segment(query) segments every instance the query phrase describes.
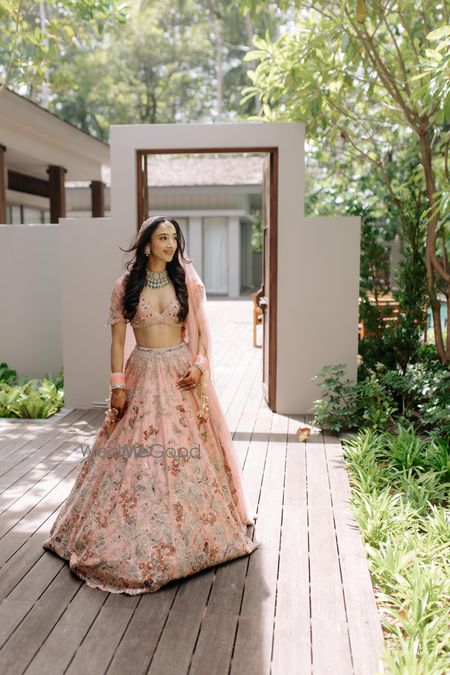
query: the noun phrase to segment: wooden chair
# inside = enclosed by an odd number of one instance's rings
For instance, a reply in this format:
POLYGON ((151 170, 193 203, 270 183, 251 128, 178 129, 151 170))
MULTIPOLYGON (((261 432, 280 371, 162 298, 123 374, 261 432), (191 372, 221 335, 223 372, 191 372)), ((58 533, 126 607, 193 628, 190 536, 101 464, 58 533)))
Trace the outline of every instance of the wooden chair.
MULTIPOLYGON (((392 292, 387 293, 382 295, 378 295, 377 301, 375 301, 375 297, 373 293, 368 293, 369 302, 374 305, 376 304, 380 307, 388 307, 390 311, 383 317, 383 321, 388 324, 393 323, 398 323, 398 318, 400 310, 399 302, 395 298, 392 292)), ((359 339, 363 339, 368 334, 362 321, 358 323, 358 335, 359 339)), ((424 334, 424 339, 426 342, 426 328, 424 334)), ((427 311, 425 307, 423 311, 427 311)))
POLYGON ((256 292, 252 294, 253 308, 253 347, 262 348, 262 344, 257 344, 256 337, 257 329, 257 325, 262 324, 263 318, 263 313, 262 309, 258 306, 257 301, 257 297, 258 293, 256 292))

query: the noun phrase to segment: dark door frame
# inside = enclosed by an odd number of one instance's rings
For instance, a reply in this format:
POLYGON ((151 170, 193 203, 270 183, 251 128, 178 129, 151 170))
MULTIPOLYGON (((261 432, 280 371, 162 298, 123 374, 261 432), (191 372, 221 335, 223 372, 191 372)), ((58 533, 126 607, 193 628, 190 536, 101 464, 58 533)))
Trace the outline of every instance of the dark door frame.
POLYGON ((276 413, 277 318, 277 290, 278 268, 278 146, 245 146, 243 147, 180 148, 136 149, 137 220, 136 231, 138 231, 142 223, 148 216, 149 209, 148 188, 148 181, 142 177, 146 174, 145 155, 172 154, 180 154, 243 153, 254 152, 267 153, 270 157, 270 219, 269 242, 269 262, 270 268, 268 272, 269 289, 264 289, 263 295, 268 296, 270 304, 269 319, 269 381, 266 398, 269 408, 276 413))

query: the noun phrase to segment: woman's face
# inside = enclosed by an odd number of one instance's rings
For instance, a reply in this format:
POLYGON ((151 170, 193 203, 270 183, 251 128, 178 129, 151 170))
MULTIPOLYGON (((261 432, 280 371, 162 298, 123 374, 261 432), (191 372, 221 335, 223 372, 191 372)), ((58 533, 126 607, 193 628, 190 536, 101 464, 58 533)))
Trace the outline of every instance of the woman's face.
POLYGON ((171 261, 177 249, 177 234, 175 226, 171 223, 167 221, 163 221, 154 229, 150 242, 151 255, 166 262, 171 261))

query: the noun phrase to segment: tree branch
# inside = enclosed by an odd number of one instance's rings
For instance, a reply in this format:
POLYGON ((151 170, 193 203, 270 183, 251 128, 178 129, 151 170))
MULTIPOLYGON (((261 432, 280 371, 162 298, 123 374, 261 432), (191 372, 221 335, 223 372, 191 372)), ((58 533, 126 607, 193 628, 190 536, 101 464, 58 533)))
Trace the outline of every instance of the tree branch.
POLYGON ((375 70, 378 74, 387 91, 398 104, 403 111, 411 127, 418 133, 418 126, 414 116, 415 112, 407 106, 390 73, 382 61, 378 52, 370 37, 365 29, 365 35, 361 32, 353 21, 346 7, 345 12, 350 23, 367 53, 375 70))
POLYGON ((403 76, 404 80, 405 90, 409 98, 411 94, 410 88, 408 82, 408 76, 406 70, 406 68, 401 52, 390 25, 386 19, 384 12, 382 15, 383 21, 390 35, 397 53, 398 59, 403 76))

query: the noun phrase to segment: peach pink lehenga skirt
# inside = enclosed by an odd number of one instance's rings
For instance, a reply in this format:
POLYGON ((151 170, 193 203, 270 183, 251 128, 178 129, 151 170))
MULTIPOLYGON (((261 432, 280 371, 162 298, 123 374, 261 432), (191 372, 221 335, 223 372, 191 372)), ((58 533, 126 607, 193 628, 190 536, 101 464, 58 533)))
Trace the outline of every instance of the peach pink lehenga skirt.
POLYGON ((170 581, 186 577, 206 568, 249 554, 258 547, 238 513, 236 492, 231 471, 228 465, 212 418, 206 421, 198 421, 199 400, 198 389, 183 390, 176 387, 176 383, 190 366, 192 360, 186 341, 172 347, 160 348, 135 347, 125 367, 128 402, 128 409, 111 431, 104 422, 82 462, 74 485, 59 513, 43 546, 67 560, 71 570, 92 587, 115 593, 138 594, 156 591, 170 581))

